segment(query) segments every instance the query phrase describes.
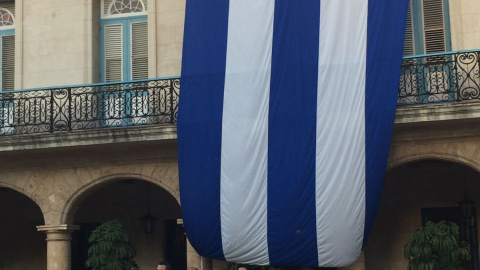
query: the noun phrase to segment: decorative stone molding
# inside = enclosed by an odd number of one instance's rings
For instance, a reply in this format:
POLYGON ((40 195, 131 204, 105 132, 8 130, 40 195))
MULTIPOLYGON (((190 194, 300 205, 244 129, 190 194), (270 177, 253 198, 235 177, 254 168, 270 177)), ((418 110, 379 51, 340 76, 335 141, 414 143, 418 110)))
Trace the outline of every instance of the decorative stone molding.
POLYGON ((98 129, 86 130, 64 133, 19 135, 15 136, 4 136, 0 142, 0 152, 21 150, 42 149, 65 147, 99 145, 118 143, 143 142, 148 141, 155 141, 177 139, 176 125, 158 125, 160 126, 136 127, 115 128, 105 129, 98 129))
POLYGON ((395 124, 419 123, 424 122, 442 121, 451 120, 480 119, 480 103, 476 102, 452 102, 450 103, 434 104, 414 105, 397 107, 396 114, 395 124))
MULTIPOLYGON (((77 225, 59 224, 61 225, 46 225, 36 226, 37 230, 43 232, 47 233, 47 238, 50 234, 52 234, 57 232, 60 233, 66 232, 70 233, 81 228, 80 227, 79 225, 77 225)), ((52 238, 51 240, 65 240, 67 239, 61 238, 52 238)), ((48 237, 46 241, 50 241, 48 237)), ((68 238, 69 241, 72 238, 68 238)))

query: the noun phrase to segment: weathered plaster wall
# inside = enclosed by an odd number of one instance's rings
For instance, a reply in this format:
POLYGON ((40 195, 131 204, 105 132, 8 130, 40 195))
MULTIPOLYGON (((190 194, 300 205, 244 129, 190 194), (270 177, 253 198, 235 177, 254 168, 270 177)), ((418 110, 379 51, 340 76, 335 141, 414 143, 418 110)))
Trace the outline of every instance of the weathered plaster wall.
MULTIPOLYGON (((385 180, 381 205, 371 234, 367 242, 365 250, 366 269, 371 270, 391 269, 396 270, 407 269, 408 263, 403 256, 403 249, 414 230, 422 224, 421 217, 421 208, 458 207, 458 202, 464 197, 463 166, 454 163, 415 162, 394 168, 388 172, 385 180)), ((468 177, 468 198, 478 202, 480 198, 480 173, 471 169, 466 169, 468 177)))
POLYGON ((185 0, 165 0, 156 2, 156 14, 155 18, 156 22, 156 45, 157 61, 156 65, 157 73, 157 77, 179 76, 181 69, 182 48, 183 40, 183 30, 185 14, 185 0))
POLYGON ((97 71, 98 62, 94 62, 94 44, 98 44, 98 31, 94 31, 93 23, 98 19, 92 17, 99 16, 93 12, 93 6, 94 0, 54 0, 50 1, 22 0, 17 3, 18 9, 23 10, 22 19, 16 28, 21 28, 21 35, 16 38, 17 43, 21 43, 23 61, 21 61, 21 79, 15 87, 25 89, 38 87, 55 86, 90 83, 95 79, 94 75, 97 71))
MULTIPOLYGON (((118 218, 124 222, 126 228, 132 235, 132 239, 138 250, 137 261, 143 269, 153 268, 157 262, 166 258, 166 221, 181 218, 179 202, 178 171, 176 159, 176 142, 160 142, 156 141, 125 144, 114 144, 99 146, 91 146, 5 152, 0 156, 0 187, 5 187, 22 193, 32 205, 38 205, 38 213, 42 220, 13 226, 9 226, 22 220, 14 218, 15 222, 9 225, 0 221, 0 239, 5 239, 6 232, 13 237, 17 236, 21 241, 25 235, 33 235, 41 240, 38 252, 34 252, 32 258, 42 264, 38 269, 44 269, 46 251, 45 233, 36 231, 35 227, 41 225, 49 225, 93 223, 100 223, 112 218, 118 218), (146 182, 152 183, 152 212, 158 219, 156 233, 151 240, 146 238, 140 225, 140 218, 146 215, 146 182), (144 180, 133 186, 120 184, 126 179, 144 180)), ((24 211, 20 203, 11 202, 11 209, 14 213, 24 211)), ((9 269, 27 269, 30 267, 23 267, 19 259, 13 256, 12 260, 22 267, 9 269)), ((1 241, 0 250, 10 246, 1 241)), ((18 250, 16 246, 11 246, 13 250, 18 250)))
POLYGON ((475 201, 480 201, 480 141, 478 123, 475 119, 432 121, 425 120, 424 122, 397 124, 394 129, 387 173, 384 184, 383 195, 377 217, 371 234, 368 240, 365 251, 365 259, 366 269, 371 270, 389 269, 398 270, 407 268, 407 262, 403 257, 403 248, 415 228, 421 225, 421 208, 458 206, 458 201, 463 198, 464 190, 463 174, 465 165, 469 177, 468 188, 468 196, 475 201), (420 163, 424 160, 446 161, 440 165, 420 163))
POLYGON ((480 1, 474 0, 449 0, 452 45, 452 50, 461 50, 480 49, 480 1))

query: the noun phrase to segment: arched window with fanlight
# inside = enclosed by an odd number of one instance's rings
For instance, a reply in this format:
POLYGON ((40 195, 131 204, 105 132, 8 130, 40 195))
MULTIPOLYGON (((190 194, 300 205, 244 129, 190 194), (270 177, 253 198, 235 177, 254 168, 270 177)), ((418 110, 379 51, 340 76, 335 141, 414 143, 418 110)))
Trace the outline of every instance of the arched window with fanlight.
POLYGON ((100 77, 102 82, 128 81, 148 78, 148 34, 147 11, 147 0, 101 0, 101 7, 100 40, 100 68, 101 72, 100 77))
POLYGON ((15 9, 14 0, 13 1, 0 3, 0 47, 1 55, 0 53, 1 71, 1 83, 0 83, 2 91, 10 90, 14 90, 15 70, 15 9))

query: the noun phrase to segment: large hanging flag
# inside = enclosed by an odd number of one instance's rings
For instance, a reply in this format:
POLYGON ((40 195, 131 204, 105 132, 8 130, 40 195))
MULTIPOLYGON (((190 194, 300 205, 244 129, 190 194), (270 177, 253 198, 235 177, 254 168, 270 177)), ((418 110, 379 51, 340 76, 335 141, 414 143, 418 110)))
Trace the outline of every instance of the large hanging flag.
POLYGON ((395 111, 408 0, 187 0, 178 124, 179 166, 181 202, 185 229, 190 242, 200 255, 216 259, 259 265, 304 266, 345 266, 356 259, 371 228, 379 202, 395 111))

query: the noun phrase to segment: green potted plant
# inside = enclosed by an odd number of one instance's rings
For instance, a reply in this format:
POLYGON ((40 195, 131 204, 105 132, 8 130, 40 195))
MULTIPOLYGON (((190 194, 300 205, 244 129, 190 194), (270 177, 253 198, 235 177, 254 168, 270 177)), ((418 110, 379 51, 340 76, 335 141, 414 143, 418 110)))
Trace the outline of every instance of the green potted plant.
POLYGON ((90 244, 88 251, 88 258, 86 262, 86 266, 99 270, 127 270, 137 265, 133 259, 136 254, 136 250, 130 242, 130 238, 123 228, 122 224, 117 220, 111 220, 103 223, 93 231, 88 240, 90 244))
POLYGON ((431 222, 427 222, 425 226, 417 228, 413 233, 408 243, 404 246, 404 256, 409 261, 408 270, 465 270, 465 264, 470 258, 470 248, 468 243, 459 241, 459 229, 458 225, 452 222, 441 221, 437 223, 431 222))

